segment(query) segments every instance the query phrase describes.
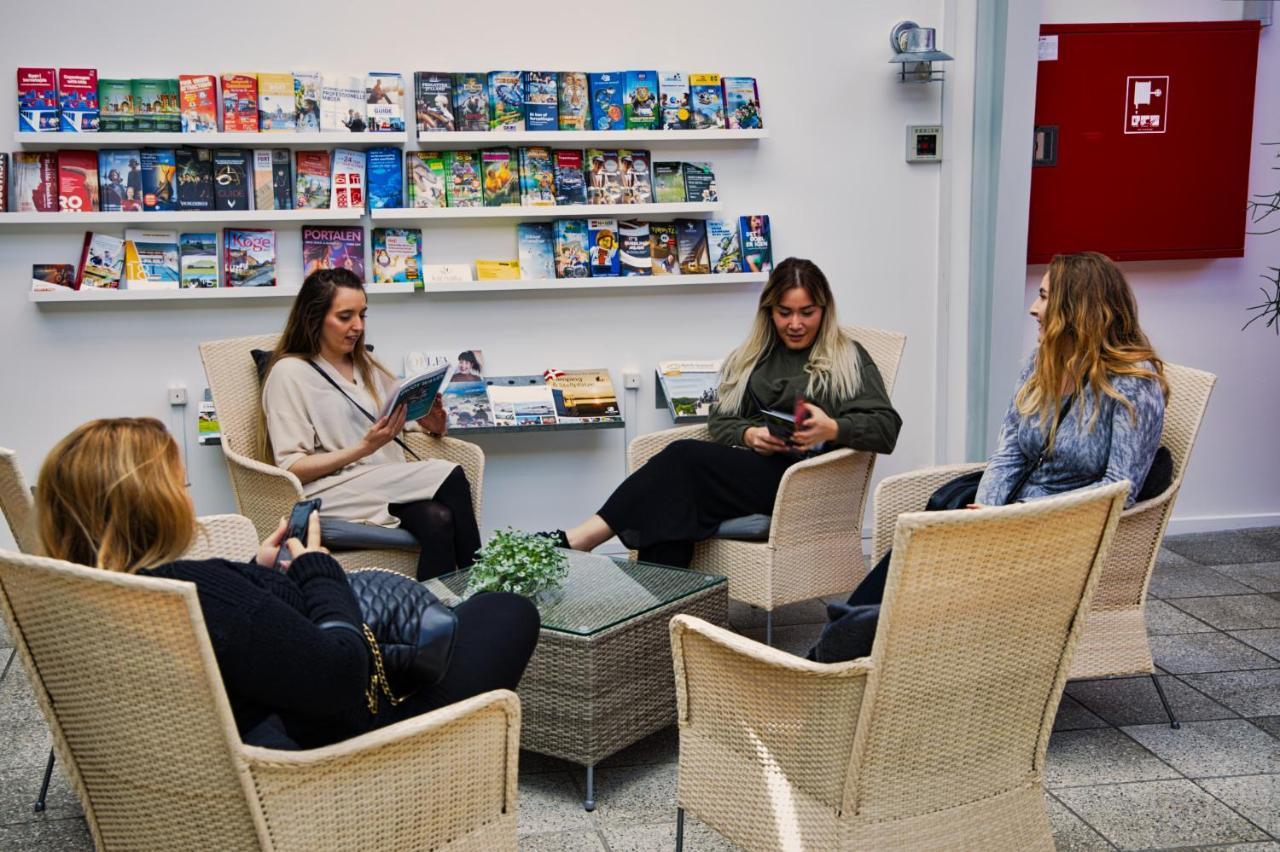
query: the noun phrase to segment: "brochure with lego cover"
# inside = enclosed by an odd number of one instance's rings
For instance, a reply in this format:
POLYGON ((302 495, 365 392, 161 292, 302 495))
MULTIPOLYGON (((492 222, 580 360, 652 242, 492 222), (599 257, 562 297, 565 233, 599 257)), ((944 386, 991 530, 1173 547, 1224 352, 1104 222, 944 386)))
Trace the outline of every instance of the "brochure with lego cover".
POLYGON ((658 362, 657 375, 670 413, 675 422, 687 422, 707 419, 710 409, 717 399, 722 360, 674 360, 658 362))
POLYGON ((489 129, 496 131, 522 131, 526 129, 525 124, 523 76, 520 71, 491 71, 488 75, 488 83, 490 102, 489 129))
POLYGON ((447 206, 463 208, 484 206, 481 178, 481 164, 477 152, 461 150, 455 151, 446 151, 446 184, 447 206))
POLYGON ((626 126, 623 108, 624 82, 621 72, 603 72, 588 74, 591 105, 591 127, 595 130, 623 130, 626 126))
POLYGON ((60 68, 58 74, 59 109, 61 132, 85 133, 99 131, 100 125, 98 86, 98 73, 96 69, 78 68, 60 68))
POLYGON ((590 257, 591 277, 616 276, 620 275, 620 261, 618 251, 618 225, 616 219, 594 219, 587 219, 587 225, 590 243, 590 257))
POLYGON ((524 76, 524 94, 525 130, 559 130, 558 113, 557 71, 525 71, 524 76))
POLYGON ((520 206, 519 167, 512 148, 494 148, 481 151, 481 158, 483 166, 484 207, 520 206))
POLYGON ((618 150, 618 161, 622 193, 621 202, 631 204, 647 204, 653 202, 653 189, 651 176, 649 151, 640 150, 618 150))
POLYGON ((56 70, 52 68, 18 67, 17 72, 17 84, 19 117, 18 128, 19 132, 60 132, 60 126, 56 70))
POLYGON ((372 234, 373 283, 414 283, 416 289, 421 289, 423 284, 422 265, 422 232, 418 229, 392 228, 374 228, 372 234))
POLYGON ((689 98, 689 84, 684 72, 659 72, 660 128, 664 130, 682 130, 690 128, 691 116, 689 98))
POLYGON ((443 364, 435 363, 424 370, 402 380, 384 404, 379 416, 384 418, 401 406, 407 406, 406 422, 416 421, 427 415, 434 404, 436 396, 447 383, 454 370, 454 364, 447 360, 443 364))
POLYGON ((583 170, 583 154, 581 150, 554 150, 552 154, 557 205, 586 204, 586 186, 583 170))
POLYGON ((442 208, 447 206, 447 192, 446 187, 448 175, 447 159, 444 153, 428 151, 406 151, 408 175, 407 183, 409 208, 442 208))
POLYGON ((517 231, 520 277, 524 280, 554 279, 556 275, 553 224, 548 222, 518 223, 517 231))
POLYGON ((292 73, 258 73, 259 132, 296 132, 297 124, 295 88, 292 73))
POLYGON ((142 210, 142 182, 141 159, 139 149, 101 149, 98 153, 98 169, 100 193, 101 212, 117 212, 142 210))
POLYGON ((453 79, 454 97, 454 111, 456 124, 458 131, 489 131, 489 102, 488 75, 484 72, 463 72, 455 74, 453 79))
POLYGON ((682 163, 669 161, 659 161, 652 164, 652 174, 655 194, 657 203, 682 203, 686 201, 685 183, 682 163))
POLYGON ((364 230, 362 226, 343 226, 335 227, 307 226, 302 228, 303 264, 303 279, 321 269, 347 269, 364 281, 364 230))
POLYGON ((727 128, 732 129, 757 129, 763 127, 757 85, 754 77, 723 77, 722 82, 723 96, 727 128))
MULTIPOLYGON (((134 108, 132 94, 132 79, 118 79, 99 78, 98 87, 100 118, 99 124, 100 132, 133 132, 134 108)), ((215 104, 215 120, 214 129, 217 129, 215 104)))
POLYGON ((263 229, 223 229, 223 259, 224 287, 253 287, 276 286, 276 244, 274 231, 263 229))
POLYGON ((707 240, 709 251, 709 259, 712 273, 736 273, 741 271, 741 254, 738 229, 735 223, 712 219, 707 221, 707 240))
POLYGON ((179 236, 176 231, 155 231, 144 229, 125 229, 125 285, 128 289, 151 290, 179 289, 181 278, 179 236))
POLYGON ((180 266, 181 273, 180 288, 216 288, 218 284, 217 253, 217 233, 184 233, 179 236, 180 266))
POLYGON ((373 147, 366 150, 368 177, 369 209, 404 208, 402 163, 404 154, 401 148, 393 147, 373 147))
MULTIPOLYGON (((98 158, 94 150, 62 150, 57 153, 59 210, 63 212, 94 212, 99 210, 98 158)), ((145 154, 143 160, 143 169, 147 168, 145 154)))
POLYGON ((718 201, 718 193, 714 173, 710 163, 701 162, 683 163, 683 169, 686 200, 692 202, 713 202, 718 201))
POLYGON ((691 125, 693 129, 724 129, 726 125, 722 97, 721 78, 719 74, 689 74, 691 111, 691 125))
POLYGON ((740 240, 742 255, 742 271, 747 272, 757 272, 770 273, 773 267, 770 224, 768 215, 753 215, 739 217, 740 240))
POLYGON ((323 77, 319 72, 309 71, 293 72, 296 125, 297 131, 305 133, 320 132, 320 107, 322 95, 323 77))
POLYGON ((415 111, 416 126, 419 133, 455 131, 455 124, 452 76, 446 72, 433 72, 419 71, 414 73, 415 111))
POLYGON ((650 237, 651 263, 652 273, 656 275, 674 275, 680 272, 678 260, 676 229, 674 224, 669 222, 651 222, 650 227, 650 237))
POLYGON ((212 75, 179 75, 179 85, 181 112, 181 128, 183 133, 203 133, 218 131, 216 78, 212 75))
POLYGON ((623 220, 619 222, 620 246, 620 264, 622 276, 647 276, 652 274, 650 223, 638 220, 623 220))
POLYGON ((296 154, 295 205, 295 209, 328 209, 331 193, 331 177, 330 152, 323 150, 298 150, 296 154))
POLYGON ((324 72, 322 76, 320 108, 320 128, 322 132, 364 132, 366 128, 365 110, 366 106, 365 82, 364 77, 324 72))
POLYGON ((558 122, 560 131, 578 131, 585 130, 590 119, 589 88, 588 75, 584 72, 560 72, 558 83, 558 122))
POLYGON ((586 278, 590 276, 589 236, 585 219, 559 219, 554 221, 555 251, 555 263, 556 277, 561 279, 578 278, 586 278))
POLYGON ((402 77, 399 73, 383 72, 370 72, 365 78, 365 93, 366 99, 365 122, 367 132, 401 132, 405 131, 404 114, 404 86, 402 77))
POLYGON ((706 229, 704 220, 690 219, 676 219, 675 224, 677 235, 677 250, 681 274, 708 274, 710 271, 706 229))
POLYGON ((520 192, 522 206, 554 206, 556 202, 556 191, 551 151, 547 147, 534 146, 519 148, 520 192))
POLYGON ((657 71, 626 71, 625 76, 625 92, 624 103, 625 121, 627 129, 654 129, 658 128, 660 88, 657 71))
POLYGON ((614 150, 588 149, 585 153, 586 164, 587 204, 621 204, 623 197, 623 191, 618 152, 614 150))
POLYGON ((495 426, 528 426, 555 425, 557 421, 555 401, 551 390, 542 376, 508 376, 486 378, 490 403, 495 426))
POLYGON ((125 259, 125 250, 124 241, 116 236, 104 234, 85 233, 80 262, 72 287, 78 290, 83 286, 114 289, 120 286, 125 259))
MULTIPOLYGON (((223 128, 224 132, 257 132, 259 128, 259 107, 256 75, 244 74, 223 74, 222 79, 223 128)), ((142 105, 135 96, 135 111, 140 111, 142 105)))
POLYGON ((621 422, 622 416, 608 369, 603 368, 580 370, 567 370, 549 369, 543 373, 547 386, 551 387, 558 423, 621 422))

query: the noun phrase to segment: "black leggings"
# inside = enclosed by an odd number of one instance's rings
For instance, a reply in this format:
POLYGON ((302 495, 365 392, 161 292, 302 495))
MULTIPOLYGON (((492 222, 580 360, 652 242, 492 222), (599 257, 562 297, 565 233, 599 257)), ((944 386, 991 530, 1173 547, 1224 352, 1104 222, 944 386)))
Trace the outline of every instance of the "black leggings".
POLYGON ((387 724, 444 706, 493 689, 516 689, 538 641, 540 622, 538 611, 528 599, 511 593, 494 592, 478 594, 455 607, 458 620, 453 654, 448 670, 440 683, 416 692, 397 708, 387 709, 385 703, 377 721, 379 725, 387 724))
POLYGON ((473 508, 470 485, 462 468, 457 466, 441 484, 432 499, 403 503, 391 503, 387 510, 401 521, 401 526, 412 534, 421 547, 416 571, 419 581, 468 567, 473 563, 475 553, 481 546, 480 536, 473 508))

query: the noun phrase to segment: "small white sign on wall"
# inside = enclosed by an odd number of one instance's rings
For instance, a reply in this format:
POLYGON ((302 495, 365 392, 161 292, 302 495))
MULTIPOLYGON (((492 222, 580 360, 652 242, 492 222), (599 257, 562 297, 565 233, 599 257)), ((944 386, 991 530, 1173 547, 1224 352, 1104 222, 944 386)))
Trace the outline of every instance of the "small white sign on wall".
POLYGON ((1058 35, 1043 35, 1039 37, 1038 46, 1038 61, 1056 61, 1058 58, 1058 35))

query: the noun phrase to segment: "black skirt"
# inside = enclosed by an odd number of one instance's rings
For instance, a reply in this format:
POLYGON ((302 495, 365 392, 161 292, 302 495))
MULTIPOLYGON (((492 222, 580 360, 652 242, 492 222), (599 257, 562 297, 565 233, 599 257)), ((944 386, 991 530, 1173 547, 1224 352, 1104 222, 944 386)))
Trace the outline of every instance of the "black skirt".
POLYGON ((666 447, 621 483, 597 513, 627 547, 643 551, 665 543, 699 541, 712 537, 721 521, 752 514, 770 514, 783 473, 799 459, 789 454, 762 455, 751 450, 698 440, 679 440, 666 447))

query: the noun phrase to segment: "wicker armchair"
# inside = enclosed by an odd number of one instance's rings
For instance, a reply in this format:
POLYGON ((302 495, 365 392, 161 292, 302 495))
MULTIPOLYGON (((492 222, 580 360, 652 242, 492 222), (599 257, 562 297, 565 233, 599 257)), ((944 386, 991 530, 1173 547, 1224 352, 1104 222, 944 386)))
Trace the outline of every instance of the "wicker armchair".
MULTIPOLYGON (((199 348, 220 424, 222 448, 239 512, 251 519, 263 539, 275 530, 282 516, 286 516, 294 503, 304 497, 301 483, 294 474, 275 465, 260 453, 257 440, 261 405, 261 387, 250 351, 254 349, 272 350, 279 335, 271 334, 204 342, 199 348)), ((421 459, 437 458, 460 464, 470 482, 477 522, 481 515, 484 452, 476 445, 452 438, 434 438, 417 431, 403 433, 401 438, 421 459)), ((417 550, 370 549, 338 552, 333 555, 349 570, 366 567, 382 567, 414 576, 417 562, 417 550)))
POLYGON ((22 553, 37 554, 42 552, 38 544, 33 500, 31 492, 27 487, 16 461, 16 453, 12 450, 0 447, 0 508, 7 522, 17 547, 22 553))
POLYGON ((1044 799, 1043 772, 1050 733, 1080 629, 1127 492, 1127 482, 984 512, 911 513, 898 518, 885 599, 871 656, 844 663, 818 665, 679 614, 671 622, 680 737, 677 850, 687 808, 733 842, 749 849, 915 849, 1054 850, 1044 799))
MULTIPOLYGON (((0 550, 0 608, 52 733, 56 750, 81 801, 97 849, 248 849, 515 850, 520 707, 514 692, 490 692, 332 746, 305 751, 280 751, 244 745, 238 735, 192 584, 104 571, 0 550)), ((238 520, 229 523, 234 537, 249 531, 238 520)))
MULTIPOLYGON (((728 577, 730 598, 766 610, 766 642, 772 644, 772 611, 779 606, 851 590, 867 571, 862 552, 862 521, 876 454, 840 449, 794 464, 784 474, 775 499, 767 541, 753 541, 716 537, 696 544, 692 567, 728 577)), ((866 349, 879 370, 887 392, 891 395, 906 339, 902 333, 853 326, 845 330, 866 349)), ((683 439, 711 440, 706 424, 664 430, 635 438, 628 448, 628 470, 633 472, 672 442, 683 439)))
MULTIPOLYGON (((1070 673, 1072 679, 1143 673, 1151 674, 1159 696, 1174 727, 1179 727, 1154 674, 1145 621, 1146 592, 1159 550, 1216 377, 1210 373, 1173 364, 1165 364, 1165 375, 1170 387, 1161 443, 1170 450, 1174 465, 1172 482, 1160 496, 1136 504, 1124 512, 1103 571, 1070 673)), ((873 559, 878 560, 890 546, 896 517, 901 513, 922 510, 933 490, 962 473, 983 468, 983 462, 934 468, 888 477, 880 483, 875 493, 873 559)))

